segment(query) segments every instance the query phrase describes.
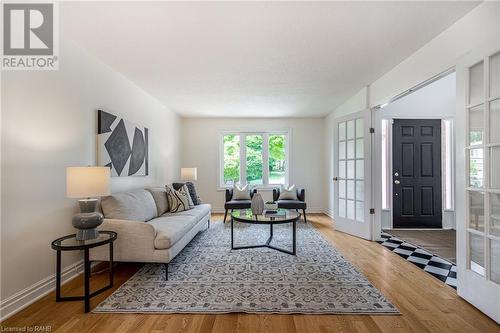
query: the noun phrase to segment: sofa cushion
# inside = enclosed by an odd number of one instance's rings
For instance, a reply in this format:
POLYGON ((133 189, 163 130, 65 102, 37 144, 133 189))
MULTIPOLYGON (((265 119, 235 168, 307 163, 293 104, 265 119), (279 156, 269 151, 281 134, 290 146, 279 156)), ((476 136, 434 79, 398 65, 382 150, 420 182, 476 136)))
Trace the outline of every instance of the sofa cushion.
POLYGON ((167 212, 167 213, 162 216, 191 216, 196 218, 196 221, 199 221, 208 214, 210 213, 211 209, 211 205, 209 204, 201 204, 197 206, 196 206, 192 209, 189 210, 176 213, 167 212))
POLYGON ((279 209, 280 208, 289 209, 306 209, 307 207, 306 202, 305 202, 298 200, 279 200, 277 201, 279 209))
POLYGON ((225 209, 242 209, 251 208, 251 200, 232 200, 225 202, 225 209))
POLYGON ((147 188, 147 189, 152 195, 156 205, 157 209, 157 216, 160 216, 167 212, 169 207, 168 206, 168 201, 167 197, 166 188, 162 187, 156 187, 154 188, 147 188))
POLYGON ((169 215, 156 218, 146 223, 153 225, 156 232, 156 236, 154 242, 155 249, 167 249, 173 246, 178 241, 197 224, 198 220, 195 216, 174 214, 176 215, 169 215))
POLYGON ((148 221, 157 216, 157 208, 152 195, 149 191, 142 189, 128 192, 119 193, 104 197, 101 200, 101 205, 103 213, 106 218, 113 219, 131 220, 140 221, 148 221))

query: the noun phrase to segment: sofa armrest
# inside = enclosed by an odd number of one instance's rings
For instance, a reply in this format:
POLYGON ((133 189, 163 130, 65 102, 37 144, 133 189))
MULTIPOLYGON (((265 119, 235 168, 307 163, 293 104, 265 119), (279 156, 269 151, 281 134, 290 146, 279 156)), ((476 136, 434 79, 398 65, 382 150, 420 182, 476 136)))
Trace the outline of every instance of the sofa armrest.
MULTIPOLYGON (((153 226, 146 222, 129 220, 111 219, 104 219, 103 223, 99 226, 99 230, 106 230, 116 232, 118 236, 114 244, 114 259, 117 261, 148 261, 141 257, 146 257, 154 252, 154 241, 156 236, 156 232, 153 226)), ((108 248, 102 246, 91 249, 90 254, 91 260, 96 261, 105 261, 109 260, 108 248)))
POLYGON ((279 199, 280 193, 280 189, 278 188, 273 188, 273 201, 277 201, 279 199))
POLYGON ((231 201, 231 200, 233 196, 233 190, 232 188, 228 188, 227 190, 226 188, 225 195, 225 200, 226 202, 231 201))
POLYGON ((298 200, 299 200, 304 202, 305 200, 305 189, 303 188, 297 188, 297 196, 298 200))

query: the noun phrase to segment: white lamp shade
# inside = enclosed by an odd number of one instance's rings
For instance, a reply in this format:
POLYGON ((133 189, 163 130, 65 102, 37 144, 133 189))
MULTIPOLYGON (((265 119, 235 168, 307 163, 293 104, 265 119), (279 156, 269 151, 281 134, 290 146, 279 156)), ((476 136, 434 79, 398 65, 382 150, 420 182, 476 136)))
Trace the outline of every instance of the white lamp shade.
POLYGON ((68 167, 66 170, 66 178, 67 197, 74 198, 86 198, 109 195, 110 193, 110 167, 68 167))
POLYGON ((197 168, 181 168, 181 180, 186 181, 196 181, 197 179, 197 168))

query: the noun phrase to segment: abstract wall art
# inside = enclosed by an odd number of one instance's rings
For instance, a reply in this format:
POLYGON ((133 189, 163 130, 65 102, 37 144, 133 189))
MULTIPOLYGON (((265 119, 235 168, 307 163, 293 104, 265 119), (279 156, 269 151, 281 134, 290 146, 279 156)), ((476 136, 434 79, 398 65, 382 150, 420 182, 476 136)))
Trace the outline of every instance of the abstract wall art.
POLYGON ((148 175, 148 128, 133 123, 105 111, 98 110, 97 142, 98 150, 98 166, 109 166, 111 169, 111 176, 125 177, 128 176, 144 176, 148 175))

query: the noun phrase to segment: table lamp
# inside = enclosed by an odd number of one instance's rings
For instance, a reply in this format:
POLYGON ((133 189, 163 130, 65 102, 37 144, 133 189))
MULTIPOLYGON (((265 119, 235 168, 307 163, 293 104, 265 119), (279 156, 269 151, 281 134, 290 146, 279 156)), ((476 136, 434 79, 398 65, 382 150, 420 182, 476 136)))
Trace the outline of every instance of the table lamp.
POLYGON ((197 168, 193 168, 192 167, 188 168, 181 168, 181 180, 184 181, 196 181, 197 179, 197 168))
POLYGON ((68 167, 66 170, 67 197, 74 198, 80 198, 78 202, 80 209, 80 213, 75 214, 72 219, 72 225, 77 229, 76 240, 89 240, 98 238, 98 233, 97 228, 103 221, 103 215, 95 210, 98 202, 97 196, 104 196, 110 194, 109 186, 110 182, 110 167, 92 167, 68 167))

